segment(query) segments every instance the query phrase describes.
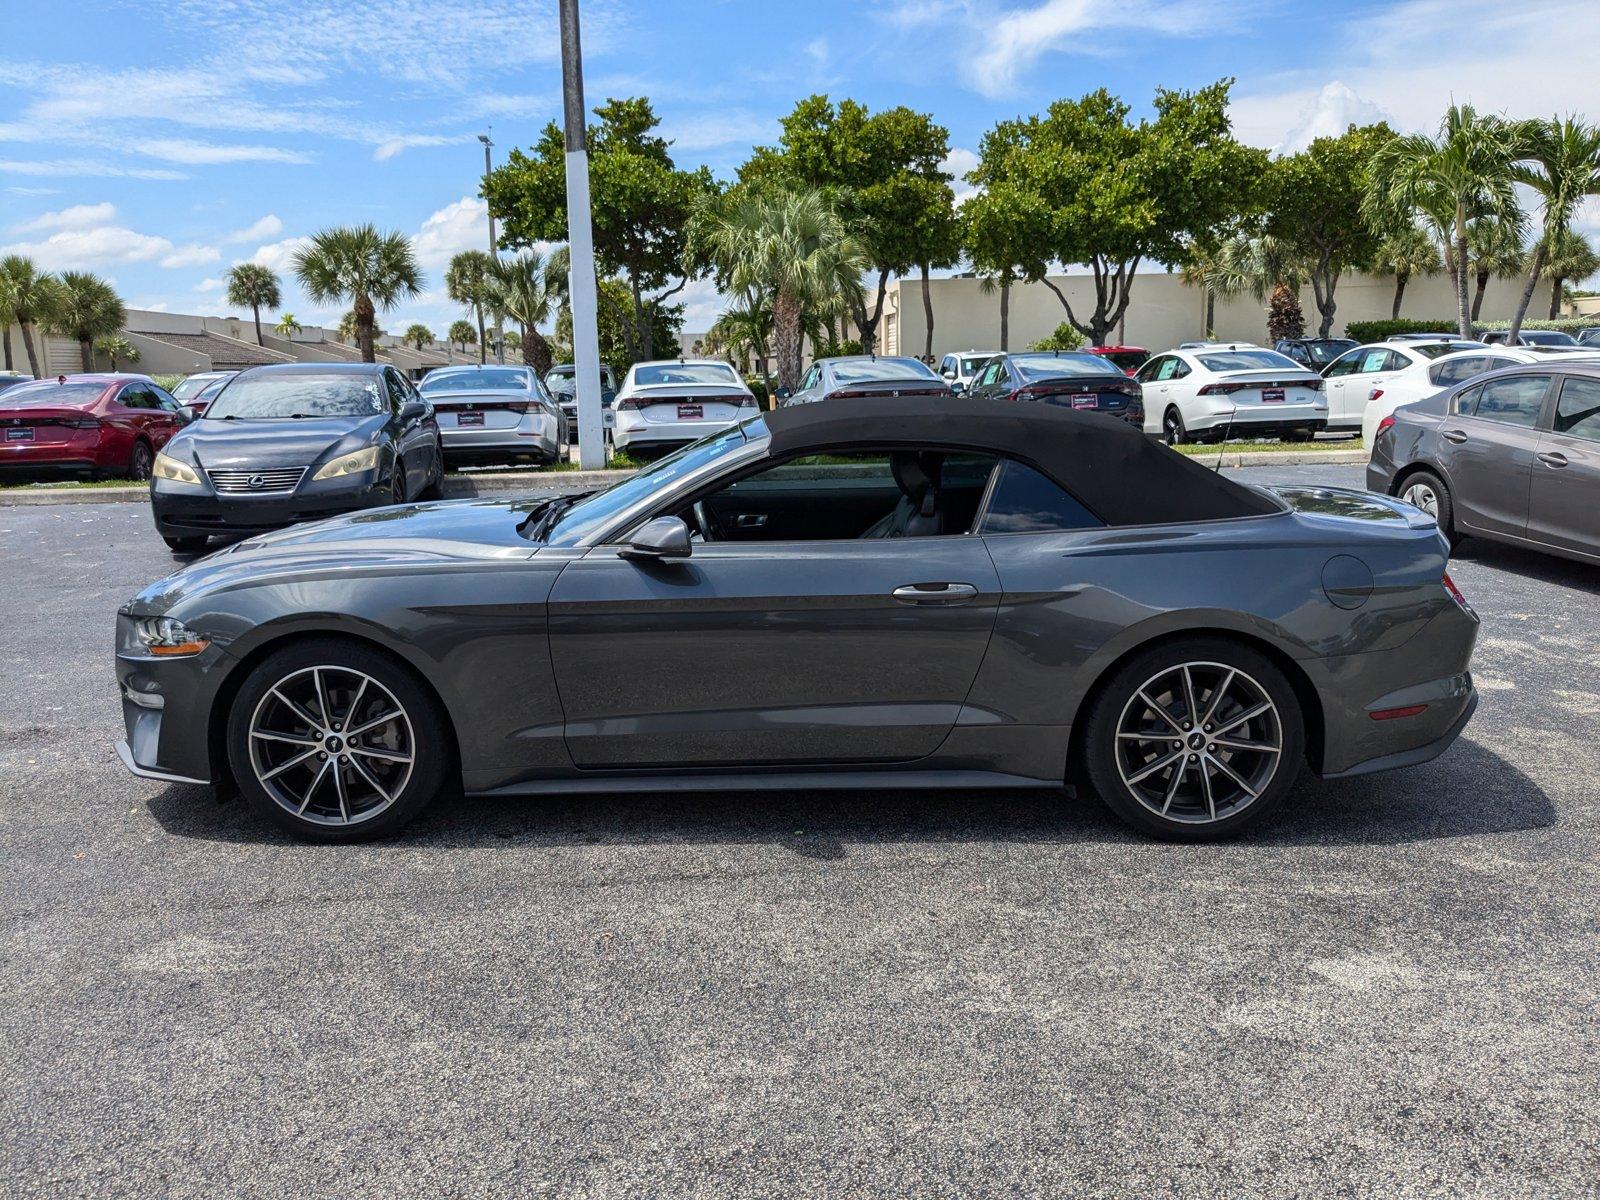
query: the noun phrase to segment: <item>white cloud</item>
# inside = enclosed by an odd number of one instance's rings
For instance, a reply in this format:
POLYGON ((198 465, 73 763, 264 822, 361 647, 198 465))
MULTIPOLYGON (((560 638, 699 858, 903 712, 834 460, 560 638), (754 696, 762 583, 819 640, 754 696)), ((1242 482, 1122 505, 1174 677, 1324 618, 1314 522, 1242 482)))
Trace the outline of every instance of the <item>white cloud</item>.
POLYGON ((296 253, 310 244, 311 238, 303 236, 299 236, 260 246, 249 258, 239 261, 259 264, 267 267, 279 275, 291 275, 293 271, 293 260, 296 253))
POLYGON ((662 135, 671 141, 676 151, 704 150, 737 143, 752 143, 771 136, 776 133, 776 122, 745 110, 720 109, 713 112, 670 120, 664 123, 662 135))
POLYGON ((380 142, 374 150, 373 157, 375 161, 386 161, 411 148, 439 146, 474 141, 475 135, 470 134, 458 135, 406 134, 388 138, 380 142))
POLYGON ((151 262, 173 252, 173 242, 163 237, 141 234, 125 227, 106 225, 94 228, 61 230, 40 241, 14 243, 0 248, 0 254, 21 254, 33 259, 45 270, 58 270, 103 267, 109 264, 151 262))
POLYGON ((1282 153, 1296 153, 1317 138, 1340 135, 1352 124, 1368 124, 1387 119, 1389 115, 1381 106, 1358 95, 1356 91, 1341 81, 1336 80, 1323 87, 1312 104, 1302 109, 1300 118, 1274 149, 1282 153))
POLYGON ((224 280, 213 277, 204 279, 194 286, 193 290, 198 293, 208 293, 221 291, 225 286, 224 280))
POLYGON ((179 268, 209 264, 220 260, 220 252, 216 247, 193 243, 175 249, 159 260, 159 265, 165 268, 179 268))
POLYGON ((101 160, 82 158, 58 158, 47 160, 0 160, 0 174, 8 173, 29 176, 86 176, 119 177, 150 180, 179 181, 189 178, 186 174, 168 169, 124 168, 101 160))
POLYGON ((465 196, 439 210, 426 219, 414 239, 414 248, 419 262, 425 269, 443 269, 454 255, 466 249, 487 249, 487 204, 478 197, 465 196))
POLYGON ((940 169, 952 176, 951 184, 957 204, 977 193, 978 189, 965 180, 965 176, 977 167, 979 160, 977 153, 969 149, 958 147, 954 147, 940 165, 940 169))
POLYGON ((146 138, 132 141, 128 145, 130 149, 139 154, 181 164, 225 164, 247 162, 261 162, 283 164, 306 164, 314 161, 309 154, 261 145, 225 145, 184 138, 146 138))
POLYGON ((12 227, 17 233, 57 230, 84 229, 107 224, 114 220, 117 209, 109 201, 95 204, 76 205, 54 212, 47 212, 34 219, 12 227))
POLYGON ((5 189, 8 193, 25 196, 42 197, 60 194, 60 189, 44 187, 10 186, 5 189))
POLYGON ((250 225, 227 234, 221 241, 228 244, 245 243, 273 237, 282 232, 283 223, 276 215, 268 214, 250 225))

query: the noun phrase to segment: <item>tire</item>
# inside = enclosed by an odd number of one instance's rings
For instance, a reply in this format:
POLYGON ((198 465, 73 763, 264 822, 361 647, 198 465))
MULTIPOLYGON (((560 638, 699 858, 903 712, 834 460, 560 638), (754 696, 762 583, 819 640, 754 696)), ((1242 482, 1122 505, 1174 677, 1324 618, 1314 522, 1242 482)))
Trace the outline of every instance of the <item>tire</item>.
POLYGON ((198 553, 206 547, 209 538, 205 535, 191 536, 172 536, 162 535, 162 539, 170 551, 176 554, 191 554, 198 553))
POLYGON ((227 722, 227 752, 235 780, 252 809, 303 840, 351 843, 386 836, 404 827, 441 793, 455 769, 454 737, 441 705, 408 669, 377 649, 336 638, 318 638, 297 642, 271 655, 252 670, 235 697, 227 722), (371 723, 360 738, 363 749, 345 742, 354 721, 371 723), (329 721, 316 697, 328 694, 329 721), (377 720, 389 712, 399 713, 389 721, 377 720), (300 705, 299 713, 280 696, 300 705))
POLYGON ((126 476, 129 480, 140 482, 149 481, 153 467, 154 453, 149 444, 143 441, 136 441, 130 455, 126 476))
POLYGON ((436 456, 436 472, 432 480, 418 495, 418 499, 429 501, 439 500, 443 498, 442 486, 444 475, 443 457, 441 453, 436 456))
POLYGON ((1120 819, 1136 829, 1166 840, 1196 842, 1231 837, 1271 815, 1293 785, 1305 757, 1303 717, 1296 694, 1282 672, 1260 652, 1225 639, 1194 636, 1162 644, 1139 654, 1121 666, 1099 688, 1086 717, 1082 767, 1092 788, 1120 819), (1201 729, 1183 727, 1193 719, 1185 694, 1185 674, 1201 729), (1264 703, 1267 709, 1239 720, 1264 703))
POLYGON ((405 503, 407 498, 405 476, 405 470, 403 459, 397 456, 392 469, 391 480, 391 498, 389 502, 392 505, 400 505, 405 503))
POLYGON ((1447 485, 1432 471, 1420 470, 1405 477, 1395 490, 1395 495, 1434 517, 1439 527, 1453 546, 1461 541, 1461 535, 1456 532, 1453 521, 1453 501, 1447 485))
POLYGON ((1285 440, 1298 443, 1314 441, 1315 431, 1302 429, 1289 430, 1286 435, 1285 440))
POLYGON ((1181 414, 1176 407, 1169 407, 1163 418, 1163 440, 1169 445, 1187 444, 1191 439, 1187 431, 1181 414))

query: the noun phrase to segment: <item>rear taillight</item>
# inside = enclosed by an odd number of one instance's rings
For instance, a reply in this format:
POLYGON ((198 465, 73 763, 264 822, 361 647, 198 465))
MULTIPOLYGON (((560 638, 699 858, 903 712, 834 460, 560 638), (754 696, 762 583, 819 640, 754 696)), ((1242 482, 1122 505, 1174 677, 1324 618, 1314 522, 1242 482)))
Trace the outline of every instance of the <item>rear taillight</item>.
POLYGON ((641 406, 639 400, 632 397, 628 397, 615 404, 615 411, 620 412, 637 412, 641 410, 641 406))
POLYGON ((1240 383, 1214 383, 1202 386, 1198 391, 1198 395, 1231 395, 1248 386, 1240 383))
POLYGON ((1384 393, 1382 388, 1372 388, 1366 401, 1369 403, 1373 402, 1381 398, 1384 393))
POLYGON ((68 428, 81 429, 96 429, 101 427, 102 423, 99 419, 93 416, 86 416, 73 418, 61 418, 58 423, 68 428))
POLYGON ((1441 582, 1449 595, 1466 614, 1476 617, 1475 612, 1463 594, 1446 572, 1442 576, 1441 582))
POLYGON ((1390 414, 1382 418, 1378 424, 1375 433, 1375 438, 1394 426, 1396 422, 1394 415, 1390 414))
POLYGON ((1324 382, 1320 377, 1313 380, 1305 380, 1293 381, 1288 386, 1293 386, 1302 387, 1308 390, 1317 391, 1322 391, 1324 388, 1324 382))

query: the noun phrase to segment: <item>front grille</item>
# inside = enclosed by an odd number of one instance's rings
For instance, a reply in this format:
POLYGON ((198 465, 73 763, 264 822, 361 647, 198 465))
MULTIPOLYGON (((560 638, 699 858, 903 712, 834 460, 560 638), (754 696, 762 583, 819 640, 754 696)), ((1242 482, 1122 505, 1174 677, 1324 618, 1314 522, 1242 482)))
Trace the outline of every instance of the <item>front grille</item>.
POLYGON ((222 493, 260 494, 292 492, 300 483, 308 468, 302 466, 285 468, 265 469, 256 471, 239 469, 207 469, 207 475, 215 491, 222 493))

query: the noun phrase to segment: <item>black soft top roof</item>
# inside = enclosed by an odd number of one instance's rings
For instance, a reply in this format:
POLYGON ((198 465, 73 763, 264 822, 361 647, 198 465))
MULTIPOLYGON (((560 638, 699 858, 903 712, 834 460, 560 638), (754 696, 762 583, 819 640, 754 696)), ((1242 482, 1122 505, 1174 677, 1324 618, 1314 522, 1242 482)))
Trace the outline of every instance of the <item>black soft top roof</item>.
POLYGON ((1135 525, 1212 520, 1282 512, 1277 502, 1165 447, 1122 419, 1035 403, 937 397, 889 397, 873 400, 830 400, 786 407, 765 415, 773 452, 784 455, 876 446, 988 451, 1027 462, 1070 492, 1109 525, 1135 525))

